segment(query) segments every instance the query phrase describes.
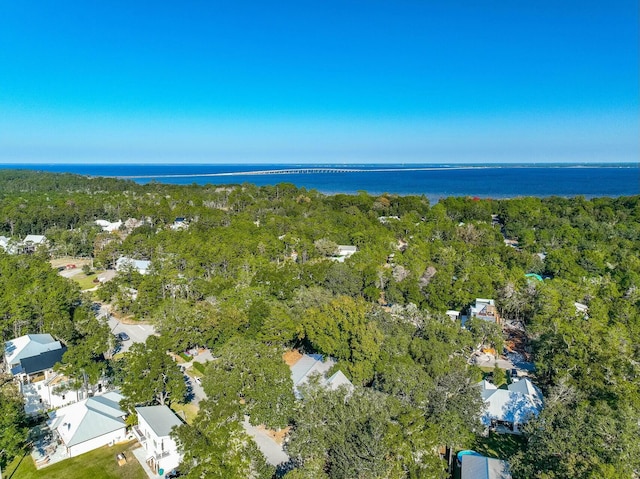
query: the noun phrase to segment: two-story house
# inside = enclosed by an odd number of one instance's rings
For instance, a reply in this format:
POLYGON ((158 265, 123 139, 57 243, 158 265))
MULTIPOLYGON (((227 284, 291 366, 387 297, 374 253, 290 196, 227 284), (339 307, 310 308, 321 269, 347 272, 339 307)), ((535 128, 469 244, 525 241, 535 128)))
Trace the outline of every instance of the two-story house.
POLYGON ((489 299, 477 298, 475 304, 470 307, 469 315, 469 319, 475 318, 480 319, 485 321, 494 322, 499 324, 501 320, 496 307, 494 299, 489 299))
POLYGON ((159 474, 167 473, 176 468, 181 461, 182 457, 178 450, 176 442, 170 435, 173 428, 182 425, 181 421, 168 406, 145 406, 135 408, 138 418, 138 424, 132 428, 134 434, 146 452, 146 461, 151 470, 159 474))
MULTIPOLYGON (((5 343, 5 361, 7 372, 11 374, 18 383, 20 391, 24 399, 26 414, 35 414, 76 402, 86 397, 85 393, 69 388, 69 379, 65 376, 54 371, 53 366, 57 363, 62 361, 66 348, 60 341, 56 341, 50 334, 30 334, 13 339, 5 343)), ((98 390, 102 391, 101 383, 98 390)))

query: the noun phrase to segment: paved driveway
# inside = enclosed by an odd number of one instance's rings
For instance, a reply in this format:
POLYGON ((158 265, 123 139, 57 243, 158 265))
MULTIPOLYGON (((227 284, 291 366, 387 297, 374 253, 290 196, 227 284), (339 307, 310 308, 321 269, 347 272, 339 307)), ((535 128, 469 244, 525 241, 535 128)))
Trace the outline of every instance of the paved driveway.
POLYGON ((188 380, 193 392, 194 396, 191 403, 198 406, 200 401, 206 399, 207 397, 200 383, 193 376, 189 375, 190 371, 192 370, 192 366, 194 362, 205 363, 214 359, 209 350, 205 350, 204 352, 200 353, 196 356, 195 355, 190 362, 184 363, 181 365, 187 373, 188 380))
POLYGON ((496 359, 492 354, 476 354, 471 360, 471 364, 474 364, 480 367, 493 368, 497 364, 499 368, 507 370, 513 369, 517 369, 521 371, 532 372, 535 368, 533 363, 524 362, 519 355, 509 355, 506 357, 501 357, 496 359))
POLYGON ((190 387, 193 393, 193 397, 190 403, 198 407, 200 402, 201 401, 207 398, 207 397, 202 387, 192 376, 186 375, 187 386, 190 387))
POLYGON ((262 430, 253 426, 249 422, 248 417, 246 415, 242 425, 246 433, 251 436, 258 447, 265 457, 268 463, 274 466, 287 462, 289 460, 289 456, 284 451, 282 445, 279 444, 262 430))
POLYGON ((59 275, 66 278, 71 278, 76 275, 82 273, 82 269, 80 268, 76 268, 72 269, 66 269, 59 272, 59 275))

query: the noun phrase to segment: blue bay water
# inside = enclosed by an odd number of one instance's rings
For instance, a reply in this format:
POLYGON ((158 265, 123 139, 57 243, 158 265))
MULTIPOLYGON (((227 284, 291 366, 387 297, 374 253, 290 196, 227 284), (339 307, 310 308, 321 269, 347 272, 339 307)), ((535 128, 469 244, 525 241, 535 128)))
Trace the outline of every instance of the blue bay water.
POLYGON ((374 194, 388 193, 406 195, 410 194, 425 195, 432 201, 449 196, 475 196, 483 198, 505 198, 521 196, 561 196, 568 197, 580 195, 590 198, 603 196, 614 197, 640 194, 640 167, 636 164, 612 165, 546 165, 542 166, 522 165, 361 165, 263 165, 149 164, 49 164, 30 165, 4 164, 0 168, 23 168, 54 172, 67 172, 93 176, 128 177, 141 184, 153 181, 174 184, 241 184, 246 182, 262 186, 289 183, 328 194, 341 193, 355 193, 361 190, 374 194), (324 168, 334 172, 293 173, 289 170, 324 168), (290 171, 276 174, 255 174, 266 170, 290 171), (358 170, 348 172, 340 170, 358 170))

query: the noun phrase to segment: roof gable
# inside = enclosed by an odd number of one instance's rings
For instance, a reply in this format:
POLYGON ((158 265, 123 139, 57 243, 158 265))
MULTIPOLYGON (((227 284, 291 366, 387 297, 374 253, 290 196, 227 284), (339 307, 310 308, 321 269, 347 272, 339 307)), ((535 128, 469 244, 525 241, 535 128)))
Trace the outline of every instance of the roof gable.
POLYGON ((541 390, 527 378, 522 379, 509 385, 508 388, 511 391, 520 393, 528 397, 535 403, 541 405, 543 398, 541 390))
POLYGON ((128 268, 132 268, 137 270, 141 274, 146 274, 149 269, 151 265, 151 261, 145 260, 137 260, 127 257, 122 256, 116 260, 116 270, 120 271, 120 270, 128 268))
POLYGON ((495 420, 520 424, 527 421, 532 416, 536 416, 539 412, 539 407, 533 402, 531 398, 521 393, 502 389, 497 389, 483 398, 485 402, 485 413, 483 417, 485 423, 495 420))
POLYGON ((121 418, 116 418, 104 415, 92 410, 87 410, 86 414, 67 443, 67 448, 120 429, 126 427, 125 421, 121 418))
POLYGON ((117 430, 126 427, 123 417, 126 413, 120 409, 118 402, 124 398, 118 393, 110 392, 102 396, 93 397, 64 407, 50 414, 49 427, 57 431, 66 446, 70 447, 117 430))
POLYGON ((47 238, 43 235, 27 235, 24 240, 23 243, 41 244, 45 242, 47 238))
POLYGON ((335 361, 329 357, 325 362, 322 356, 318 354, 312 355, 304 354, 297 362, 290 367, 292 379, 294 386, 294 393, 296 397, 301 398, 298 387, 304 385, 314 375, 319 375, 321 379, 321 384, 334 390, 341 385, 346 385, 353 387, 352 383, 349 380, 340 370, 327 379, 326 376, 327 372, 335 365, 335 361))
POLYGON ((322 360, 322 355, 315 354, 313 355, 304 354, 291 368, 291 373, 294 386, 296 386, 306 381, 312 373, 317 372, 321 374, 329 370, 335 363, 330 359, 323 363, 322 360))
POLYGON ((61 342, 57 341, 49 334, 29 334, 13 339, 5 343, 5 356, 7 364, 11 365, 19 362, 23 359, 35 356, 45 352, 63 348, 61 342))
POLYGON ((329 388, 333 390, 337 389, 341 386, 346 386, 349 388, 353 388, 353 384, 350 381, 344 374, 342 371, 337 371, 328 379, 326 383, 329 388))
POLYGON ((63 346, 62 348, 43 352, 35 356, 25 358, 20 361, 21 367, 21 371, 27 374, 43 371, 50 369, 57 363, 62 361, 62 357, 67 349, 63 346))

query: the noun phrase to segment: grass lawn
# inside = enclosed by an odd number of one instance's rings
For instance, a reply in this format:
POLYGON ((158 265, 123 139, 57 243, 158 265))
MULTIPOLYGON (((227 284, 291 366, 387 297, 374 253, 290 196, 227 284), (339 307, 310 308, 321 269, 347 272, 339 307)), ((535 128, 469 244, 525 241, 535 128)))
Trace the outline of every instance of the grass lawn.
POLYGON ((183 419, 186 419, 187 424, 192 424, 197 414, 199 409, 197 405, 191 404, 184 404, 172 403, 171 407, 177 415, 183 419))
POLYGON ((86 478, 97 479, 146 479, 146 474, 134 456, 131 450, 138 446, 137 440, 109 447, 105 446, 77 457, 70 458, 37 471, 30 454, 15 460, 2 471, 4 479, 36 479, 40 478, 55 479, 82 479, 86 478), (127 463, 123 466, 118 466, 115 455, 123 451, 127 458, 127 463))
POLYGON ((70 278, 76 281, 80 286, 81 290, 85 290, 93 288, 100 285, 99 284, 92 281, 97 278, 97 272, 92 274, 88 276, 81 272, 70 278))
POLYGON ((200 372, 198 373, 204 374, 207 365, 194 360, 192 363, 192 366, 191 371, 196 372, 200 372))
POLYGON ((497 434, 491 431, 488 437, 478 437, 475 445, 472 449, 488 457, 492 457, 505 460, 509 458, 517 452, 525 448, 525 439, 522 435, 508 434, 497 434))
POLYGON ((53 268, 57 268, 62 266, 66 266, 68 264, 75 264, 78 268, 82 268, 83 265, 91 263, 90 259, 85 258, 65 257, 62 257, 50 260, 50 263, 53 268))

